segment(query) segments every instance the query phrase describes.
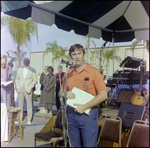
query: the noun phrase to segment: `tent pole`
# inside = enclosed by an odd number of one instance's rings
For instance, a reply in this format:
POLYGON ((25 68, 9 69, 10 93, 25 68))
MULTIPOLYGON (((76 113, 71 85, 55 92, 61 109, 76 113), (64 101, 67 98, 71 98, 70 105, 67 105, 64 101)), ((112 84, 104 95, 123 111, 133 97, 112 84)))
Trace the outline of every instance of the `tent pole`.
POLYGON ((112 38, 113 50, 113 74, 114 72, 114 34, 112 34, 112 38))
POLYGON ((105 41, 105 43, 101 46, 100 50, 101 48, 100 53, 100 58, 99 62, 100 68, 99 70, 101 70, 101 54, 103 50, 106 45, 107 41, 105 41))

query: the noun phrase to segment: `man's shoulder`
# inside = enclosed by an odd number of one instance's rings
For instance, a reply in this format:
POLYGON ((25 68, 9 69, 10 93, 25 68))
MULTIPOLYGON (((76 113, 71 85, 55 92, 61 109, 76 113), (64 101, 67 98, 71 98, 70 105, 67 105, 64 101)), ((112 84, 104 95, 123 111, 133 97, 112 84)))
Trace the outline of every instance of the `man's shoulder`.
POLYGON ((8 67, 6 67, 7 71, 12 71, 12 69, 8 67))
POLYGON ((35 70, 33 67, 30 67, 30 69, 35 70))
POLYGON ((96 68, 87 63, 86 62, 87 67, 86 65, 86 70, 88 70, 90 72, 95 72, 95 71, 99 72, 100 71, 96 68))
POLYGON ((17 71, 21 71, 23 68, 21 66, 20 69, 19 67, 17 71))
POLYGON ((36 72, 36 70, 32 67, 30 67, 30 69, 32 72, 36 72))

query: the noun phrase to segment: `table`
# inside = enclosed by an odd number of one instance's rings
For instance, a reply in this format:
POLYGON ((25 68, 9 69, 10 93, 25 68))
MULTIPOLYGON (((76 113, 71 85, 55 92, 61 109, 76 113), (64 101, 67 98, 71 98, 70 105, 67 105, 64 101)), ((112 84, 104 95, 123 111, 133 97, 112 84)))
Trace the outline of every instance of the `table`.
POLYGON ((5 141, 8 141, 8 121, 7 108, 5 104, 6 103, 1 103, 1 143, 5 141))

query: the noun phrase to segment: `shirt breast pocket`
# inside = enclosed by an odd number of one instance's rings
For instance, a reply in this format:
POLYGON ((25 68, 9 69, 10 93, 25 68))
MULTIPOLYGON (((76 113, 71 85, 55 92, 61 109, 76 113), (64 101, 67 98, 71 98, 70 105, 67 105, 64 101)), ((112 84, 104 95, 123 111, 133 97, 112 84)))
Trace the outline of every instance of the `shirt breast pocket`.
POLYGON ((94 88, 94 84, 92 80, 87 81, 83 80, 83 89, 87 89, 85 90, 90 89, 94 88))

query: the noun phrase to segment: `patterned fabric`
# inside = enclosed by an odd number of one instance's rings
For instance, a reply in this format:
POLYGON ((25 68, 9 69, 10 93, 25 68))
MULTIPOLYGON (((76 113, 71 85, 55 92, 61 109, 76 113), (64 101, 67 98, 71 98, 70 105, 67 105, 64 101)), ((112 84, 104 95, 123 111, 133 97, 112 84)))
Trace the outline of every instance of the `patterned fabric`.
POLYGON ((43 86, 44 84, 43 95, 43 102, 46 103, 55 103, 55 98, 54 93, 56 81, 56 77, 57 76, 53 75, 49 78, 49 75, 47 75, 44 77, 43 86), (48 93, 46 90, 46 89, 50 89, 48 93))
MULTIPOLYGON (((14 77, 12 69, 8 67, 6 67, 4 73, 2 70, 1 73, 1 82, 6 82, 12 80, 10 79, 14 79, 14 77)), ((1 86, 2 89, 5 90, 10 90, 10 84, 6 86, 2 85, 1 86)))
MULTIPOLYGON (((60 75, 61 79, 62 79, 65 74, 65 72, 62 72, 60 75)), ((59 79, 59 73, 56 73, 56 79, 59 79)), ((60 82, 56 82, 56 84, 60 84, 60 82)), ((62 81, 61 82, 62 84, 62 81)))
POLYGON ((7 112, 16 112, 21 111, 21 108, 17 107, 7 107, 7 112))
POLYGON ((41 72, 40 81, 41 86, 40 90, 43 90, 44 86, 43 83, 45 75, 47 75, 49 73, 46 74, 44 71, 42 74, 41 72))
POLYGON ((33 87, 35 86, 37 78, 36 80, 36 78, 35 69, 30 67, 29 66, 29 70, 24 80, 23 71, 24 69, 23 68, 19 68, 17 74, 15 82, 16 86, 16 90, 18 94, 21 90, 23 86, 24 85, 27 92, 28 93, 30 93, 33 87))
MULTIPOLYGON (((10 89, 12 88, 10 86, 11 84, 7 85, 8 86, 1 85, 1 103, 5 103, 7 108, 8 107, 10 106, 11 96, 10 89)), ((11 80, 12 79, 14 79, 13 72, 11 68, 7 67, 6 66, 5 71, 2 71, 1 69, 1 82, 7 82, 11 80)))

